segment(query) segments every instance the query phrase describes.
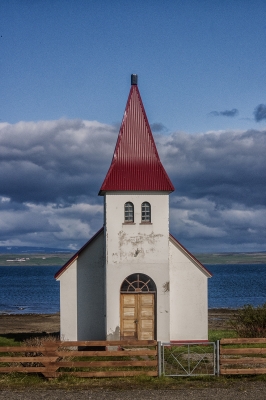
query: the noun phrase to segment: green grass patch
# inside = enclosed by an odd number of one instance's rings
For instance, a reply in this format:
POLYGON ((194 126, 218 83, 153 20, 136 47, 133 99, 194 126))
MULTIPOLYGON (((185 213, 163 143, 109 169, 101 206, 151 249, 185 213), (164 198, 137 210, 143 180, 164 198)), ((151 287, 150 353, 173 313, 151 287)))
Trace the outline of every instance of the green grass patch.
POLYGON ((210 342, 214 342, 214 341, 223 339, 228 338, 236 338, 238 337, 235 331, 233 330, 216 330, 212 329, 210 330, 209 331, 209 340, 210 342))
POLYGON ((14 338, 8 338, 4 336, 0 336, 0 346, 16 346, 20 345, 21 342, 16 341, 14 338))

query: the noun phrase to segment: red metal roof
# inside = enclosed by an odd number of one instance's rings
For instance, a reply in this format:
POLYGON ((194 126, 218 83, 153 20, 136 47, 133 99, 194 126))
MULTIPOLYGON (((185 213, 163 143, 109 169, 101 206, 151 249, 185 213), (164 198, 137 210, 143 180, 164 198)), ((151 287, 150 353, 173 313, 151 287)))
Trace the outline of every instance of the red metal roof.
POLYGON ((107 191, 165 191, 170 192, 174 191, 174 187, 169 178, 160 160, 145 111, 137 85, 133 84, 131 87, 122 123, 120 129, 111 165, 100 190, 99 195, 103 195, 107 191))

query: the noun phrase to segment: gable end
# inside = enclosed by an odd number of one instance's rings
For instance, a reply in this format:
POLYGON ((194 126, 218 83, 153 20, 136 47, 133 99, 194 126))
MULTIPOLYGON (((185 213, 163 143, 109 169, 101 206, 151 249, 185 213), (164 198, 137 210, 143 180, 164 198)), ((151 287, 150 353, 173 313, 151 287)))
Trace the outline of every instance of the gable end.
POLYGON ((87 242, 70 258, 59 270, 55 275, 54 277, 56 280, 64 273, 67 268, 71 266, 73 262, 77 259, 82 252, 84 250, 102 234, 104 230, 103 226, 91 239, 87 242))
POLYGON ((189 260, 193 262, 193 264, 197 266, 208 278, 212 277, 212 275, 210 271, 204 267, 202 263, 185 248, 173 235, 169 234, 169 238, 171 243, 177 247, 189 260))

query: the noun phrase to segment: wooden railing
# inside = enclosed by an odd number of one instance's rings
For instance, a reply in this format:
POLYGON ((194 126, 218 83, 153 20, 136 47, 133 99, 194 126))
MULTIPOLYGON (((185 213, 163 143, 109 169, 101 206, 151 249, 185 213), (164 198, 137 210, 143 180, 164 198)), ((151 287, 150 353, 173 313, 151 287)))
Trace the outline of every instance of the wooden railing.
POLYGON ((240 338, 238 339, 222 339, 220 343, 220 375, 233 374, 266 374, 266 346, 260 346, 266 344, 266 338, 240 338))
POLYGON ((48 342, 41 346, 35 347, 30 346, 4 347, 0 347, 0 373, 20 372, 27 373, 42 373, 45 377, 50 378, 58 377, 66 374, 81 377, 121 377, 142 375, 153 376, 158 376, 157 341, 86 341, 48 342))

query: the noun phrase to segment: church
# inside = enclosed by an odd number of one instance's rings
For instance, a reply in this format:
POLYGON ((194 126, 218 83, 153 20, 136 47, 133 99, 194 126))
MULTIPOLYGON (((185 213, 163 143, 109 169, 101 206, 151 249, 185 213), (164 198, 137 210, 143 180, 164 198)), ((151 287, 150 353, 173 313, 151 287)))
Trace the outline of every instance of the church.
POLYGON ((56 273, 55 278, 60 281, 60 334, 62 340, 148 340, 155 339, 163 342, 198 341, 208 340, 208 280, 211 276, 210 272, 175 238, 169 233, 169 195, 174 191, 174 187, 160 160, 139 91, 137 75, 131 75, 131 86, 122 122, 110 167, 100 189, 99 194, 104 199, 104 220, 103 227, 56 273))

